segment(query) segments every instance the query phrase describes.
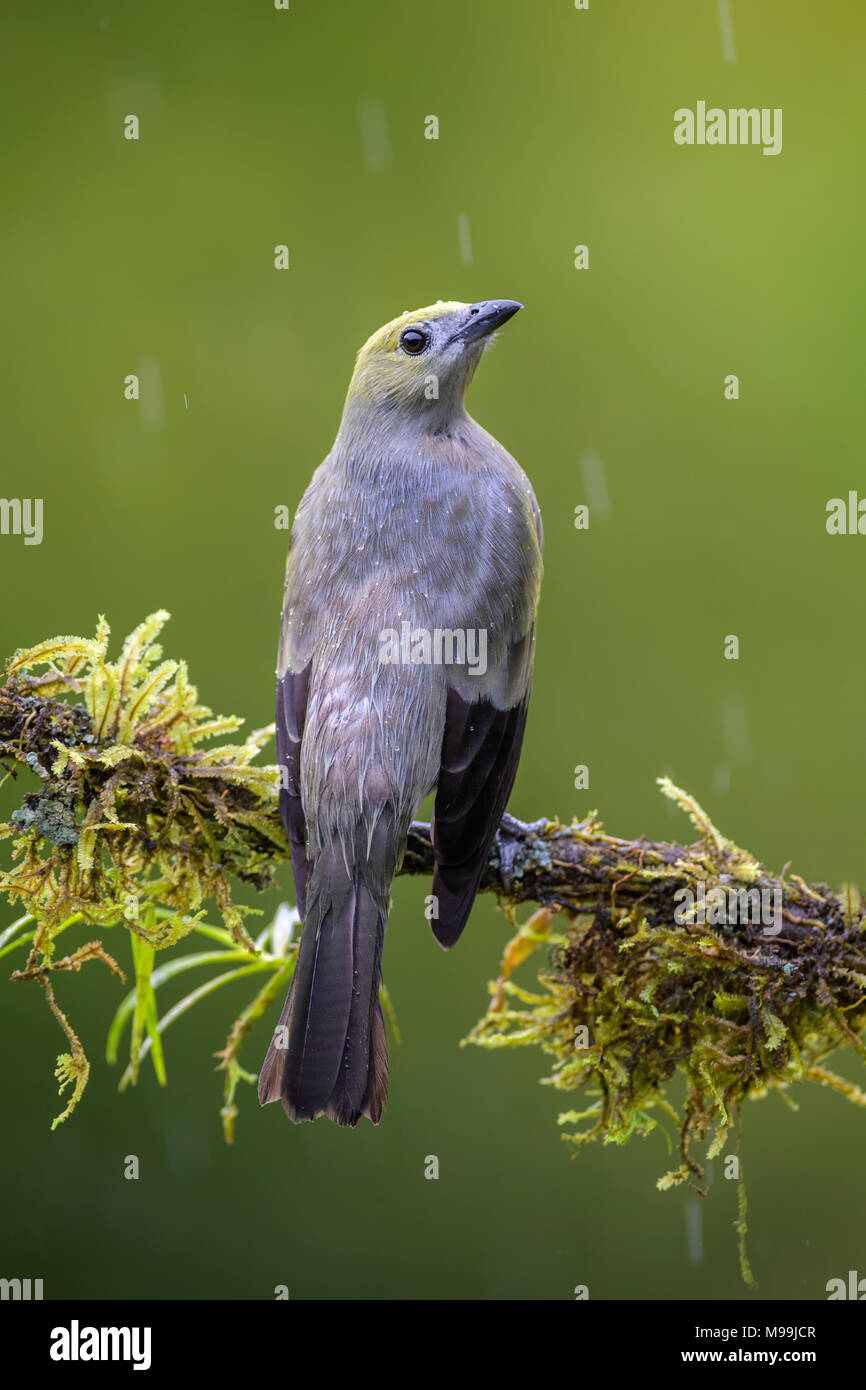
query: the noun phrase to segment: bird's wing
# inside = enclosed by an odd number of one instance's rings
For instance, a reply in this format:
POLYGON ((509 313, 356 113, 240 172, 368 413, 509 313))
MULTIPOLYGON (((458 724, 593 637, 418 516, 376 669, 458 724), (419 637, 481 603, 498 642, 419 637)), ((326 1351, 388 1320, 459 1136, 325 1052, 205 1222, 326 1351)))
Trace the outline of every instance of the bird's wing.
POLYGON ((279 795, 279 807, 290 845, 296 896, 296 905, 302 921, 305 915, 307 867, 306 856, 306 827, 301 795, 300 774, 301 744, 306 716, 312 661, 296 672, 288 668, 277 681, 276 722, 276 746, 277 758, 281 771, 281 785, 279 795))
MULTIPOLYGON (((431 830, 435 865, 432 890, 438 915, 430 920, 434 935, 445 950, 455 945, 466 923, 515 778, 520 755, 531 688, 535 638, 535 616, 541 579, 543 534, 539 507, 525 476, 509 455, 504 455, 512 471, 495 512, 487 518, 487 545, 478 551, 475 574, 476 592, 484 595, 480 608, 490 616, 490 666, 479 686, 455 667, 448 684, 440 767, 431 830)), ((501 446, 488 437, 490 446, 502 456, 501 446)))
POLYGON ((432 837, 435 865, 432 891, 438 915, 430 921, 435 937, 446 950, 456 943, 467 921, 492 844, 515 779, 522 742, 530 693, 534 628, 509 652, 510 664, 523 670, 519 699, 502 709, 488 697, 471 700, 450 686, 447 693, 441 764, 432 822, 432 837))

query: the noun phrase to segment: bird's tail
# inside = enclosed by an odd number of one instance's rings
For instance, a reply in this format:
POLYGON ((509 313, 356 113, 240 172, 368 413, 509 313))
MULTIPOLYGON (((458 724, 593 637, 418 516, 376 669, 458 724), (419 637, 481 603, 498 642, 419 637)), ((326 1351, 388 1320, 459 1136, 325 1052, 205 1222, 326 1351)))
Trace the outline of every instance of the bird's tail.
POLYGON ((280 1099, 289 1118, 298 1123, 324 1114, 342 1125, 355 1125, 362 1114, 377 1124, 387 1101, 388 1057, 379 994, 382 954, 391 883, 397 855, 391 815, 380 816, 371 835, 364 824, 358 826, 355 845, 345 847, 338 837, 322 846, 309 875, 305 918, 295 970, 283 1011, 259 1078, 260 1104, 280 1099))

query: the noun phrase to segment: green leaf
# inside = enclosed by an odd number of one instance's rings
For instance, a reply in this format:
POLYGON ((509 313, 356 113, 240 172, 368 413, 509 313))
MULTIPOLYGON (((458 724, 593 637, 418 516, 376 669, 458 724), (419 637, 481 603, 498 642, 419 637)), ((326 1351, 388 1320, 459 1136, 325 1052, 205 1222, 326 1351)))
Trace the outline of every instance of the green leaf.
POLYGON ((131 933, 132 950, 135 967, 136 984, 135 1001, 130 1049, 130 1060, 133 1084, 136 1082, 148 1009, 152 998, 151 974, 154 951, 154 946, 131 933))
POLYGON ((0 948, 2 948, 20 928, 30 922, 35 920, 32 914, 26 914, 14 922, 0 933, 0 948))
MULTIPOLYGON (((170 979, 194 967, 211 964, 221 964, 231 960, 251 960, 248 955, 235 949, 231 951, 213 952, 195 952, 185 956, 172 959, 152 972, 151 983, 154 990, 170 979)), ((120 1039, 126 1023, 135 1008, 137 994, 137 990, 133 989, 125 997, 118 1007, 111 1022, 106 1043, 106 1059, 111 1065, 117 1061, 120 1039)))
POLYGON ((155 994, 152 987, 149 994, 146 1018, 146 1024, 149 1039, 151 1043, 152 1061, 158 1082, 163 1087, 167 1085, 167 1078, 161 1040, 159 1033, 155 994))
MULTIPOLYGON (((198 1002, 225 985, 254 973, 259 973, 265 970, 273 970, 273 964, 269 962, 257 962, 217 977, 196 989, 165 1013, 159 1021, 158 1031, 161 1035, 175 1020, 187 1012, 198 1002)), ((131 1061, 119 1082, 119 1090, 124 1090, 133 1078, 131 1061)), ((142 1060, 150 1048, 150 1038, 143 1040, 138 1061, 142 1060)))

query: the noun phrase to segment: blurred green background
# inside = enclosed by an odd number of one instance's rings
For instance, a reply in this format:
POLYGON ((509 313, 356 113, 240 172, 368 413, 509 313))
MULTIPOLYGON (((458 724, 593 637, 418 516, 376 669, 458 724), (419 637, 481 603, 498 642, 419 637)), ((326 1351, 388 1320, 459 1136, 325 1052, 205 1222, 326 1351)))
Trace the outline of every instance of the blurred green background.
MULTIPOLYGON (((546 564, 533 703, 512 811, 570 817, 596 807, 614 834, 690 838, 690 827, 654 786, 665 771, 702 801, 724 831, 778 869, 787 861, 808 880, 865 883, 862 755, 866 539, 826 535, 826 501, 866 485, 863 457, 863 8, 852 0, 818 11, 804 0, 730 1, 737 62, 725 61, 716 0, 621 5, 452 0, 347 4, 110 3, 7 0, 2 12, 5 177, 4 496, 44 497, 44 543, 0 536, 0 653, 63 632, 90 634, 104 611, 117 641, 148 612, 167 606, 166 654, 185 657, 207 704, 269 723, 287 535, 272 525, 276 505, 293 507, 333 439, 357 346, 386 319, 439 298, 518 297, 526 306, 485 359, 468 404, 532 477, 546 522, 546 564), (673 111, 707 104, 784 108, 784 152, 674 145, 673 111), (573 529, 574 506, 594 503, 589 532, 573 529), (126 374, 140 374, 142 400, 124 400, 126 374), (575 764, 590 766, 590 791, 573 790, 575 764), (740 661, 723 660, 725 635, 740 636, 740 661), (575 244, 589 244, 590 270, 573 269, 575 244), (740 376, 740 400, 722 398, 727 373, 740 376), (290 246, 290 270, 273 269, 276 244, 290 246), (127 114, 140 117, 140 140, 122 138, 127 114), (428 114, 440 117, 439 141, 423 138, 428 114)), ((718 1170, 708 1201, 653 1186, 672 1163, 661 1135, 571 1158, 555 1119, 574 1099, 537 1084, 548 1060, 539 1053, 488 1054, 456 1046, 482 1012, 508 926, 486 898, 450 956, 437 949, 422 914, 425 880, 397 882, 384 968, 405 1041, 392 1049, 392 1099, 381 1127, 293 1126, 244 1087, 235 1148, 223 1145, 212 1056, 249 991, 219 993, 166 1035, 169 1090, 160 1093, 148 1065, 137 1091, 118 1096, 102 1048, 122 987, 95 964, 57 986, 94 1066, 82 1106, 55 1134, 54 1057, 65 1045, 36 988, 1 985, 0 1276, 43 1277, 46 1297, 268 1298, 283 1283, 293 1298, 569 1298, 584 1283, 593 1298, 822 1298, 827 1279, 866 1269, 862 1176, 866 1115, 823 1091, 803 1089, 794 1115, 774 1097, 746 1108, 742 1137, 757 1295, 739 1281, 735 1243, 736 1189, 718 1170), (123 1180, 124 1155, 141 1157, 140 1181, 123 1180), (439 1156, 440 1180, 423 1178, 428 1154, 439 1156)), ((255 1071, 267 1044, 267 1023, 242 1054, 255 1071)), ((862 1083, 862 1063, 844 1056, 832 1065, 862 1083)), ((128 942, 108 932, 105 943, 128 965, 128 942)), ((3 788, 4 816, 30 786, 3 788)))

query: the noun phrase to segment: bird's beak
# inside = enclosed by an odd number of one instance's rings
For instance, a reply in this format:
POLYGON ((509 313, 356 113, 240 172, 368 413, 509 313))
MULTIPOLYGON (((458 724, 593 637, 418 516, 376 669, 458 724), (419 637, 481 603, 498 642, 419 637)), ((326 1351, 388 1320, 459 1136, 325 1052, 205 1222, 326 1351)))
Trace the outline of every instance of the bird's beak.
POLYGON ((455 330, 447 341, 452 342, 471 343, 494 332, 523 307, 520 302, 507 300, 481 301, 471 305, 459 318, 455 330))

